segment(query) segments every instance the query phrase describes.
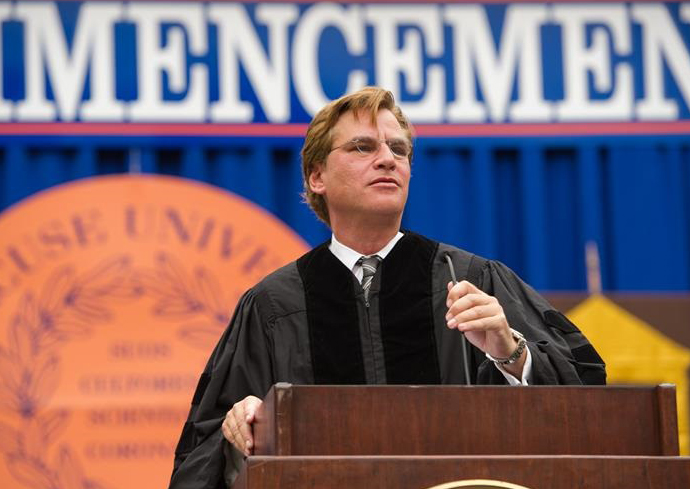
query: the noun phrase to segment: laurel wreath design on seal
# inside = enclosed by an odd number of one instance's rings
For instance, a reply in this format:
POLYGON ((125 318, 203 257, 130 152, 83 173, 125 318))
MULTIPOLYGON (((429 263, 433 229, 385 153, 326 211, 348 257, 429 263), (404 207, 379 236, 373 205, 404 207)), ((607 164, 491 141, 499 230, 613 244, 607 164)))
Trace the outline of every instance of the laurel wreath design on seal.
POLYGON ((113 321, 113 306, 144 296, 153 297, 152 314, 174 321, 183 320, 176 334, 189 344, 207 351, 217 340, 222 330, 228 323, 232 297, 223 293, 218 278, 206 268, 199 265, 188 273, 180 260, 162 252, 157 255, 153 269, 135 269, 129 256, 124 255, 106 259, 85 273, 78 275, 73 266, 62 266, 51 274, 39 292, 26 291, 10 321, 6 346, 0 345, 0 407, 17 418, 13 426, 0 422, 0 451, 10 472, 18 482, 33 489, 108 489, 105 484, 88 477, 77 455, 68 445, 62 444, 55 450, 50 448, 68 425, 70 413, 65 410, 47 412, 46 407, 56 390, 60 376, 59 346, 65 342, 87 338, 95 329, 113 321))
POLYGON ((183 321, 176 333, 185 343, 208 352, 217 341, 224 328, 228 325, 230 309, 240 295, 237 291, 224 293, 219 281, 213 273, 203 266, 197 266, 190 272, 186 271, 181 261, 166 253, 162 252, 156 256, 155 267, 151 270, 144 270, 137 275, 140 285, 147 295, 155 298, 152 314, 174 321, 183 321))
POLYGON ((55 451, 51 447, 67 426, 70 416, 67 410, 47 411, 46 406, 55 393, 60 375, 60 363, 59 348, 61 343, 90 336, 96 328, 106 324, 113 319, 112 307, 124 300, 130 300, 139 296, 141 291, 133 280, 131 259, 124 255, 102 261, 86 273, 78 274, 72 265, 62 266, 52 273, 39 292, 26 291, 10 321, 6 346, 0 345, 0 406, 17 419, 13 427, 0 422, 0 451, 12 476, 23 485, 36 489, 107 489, 106 485, 89 477, 74 450, 63 443, 55 451))

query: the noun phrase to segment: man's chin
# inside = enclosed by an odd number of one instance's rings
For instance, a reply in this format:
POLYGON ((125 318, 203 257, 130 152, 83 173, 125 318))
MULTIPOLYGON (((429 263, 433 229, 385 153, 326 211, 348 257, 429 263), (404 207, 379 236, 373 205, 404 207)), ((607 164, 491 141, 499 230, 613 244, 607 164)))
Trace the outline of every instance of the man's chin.
POLYGON ((404 208, 404 202, 402 203, 397 199, 393 201, 386 199, 381 199, 371 203, 371 205, 366 207, 366 212, 379 215, 383 217, 397 218, 402 215, 404 208))

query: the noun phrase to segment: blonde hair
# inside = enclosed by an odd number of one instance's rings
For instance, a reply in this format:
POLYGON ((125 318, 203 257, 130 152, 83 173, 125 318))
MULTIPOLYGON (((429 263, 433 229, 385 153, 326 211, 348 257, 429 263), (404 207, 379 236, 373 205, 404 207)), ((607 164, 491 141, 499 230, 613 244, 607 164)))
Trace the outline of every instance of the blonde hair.
MULTIPOLYGON (((322 195, 314 193, 309 186, 309 176, 317 169, 326 164, 326 160, 332 148, 332 131, 342 115, 350 111, 356 114, 368 115, 372 124, 376 125, 378 112, 384 109, 391 110, 411 144, 412 142, 412 130, 410 122, 397 105, 391 92, 377 87, 365 87, 358 91, 344 96, 331 102, 320 110, 314 117, 309 125, 301 153, 304 191, 303 198, 319 219, 330 226, 330 220, 326 201, 322 195)), ((410 164, 412 158, 410 153, 410 164)))

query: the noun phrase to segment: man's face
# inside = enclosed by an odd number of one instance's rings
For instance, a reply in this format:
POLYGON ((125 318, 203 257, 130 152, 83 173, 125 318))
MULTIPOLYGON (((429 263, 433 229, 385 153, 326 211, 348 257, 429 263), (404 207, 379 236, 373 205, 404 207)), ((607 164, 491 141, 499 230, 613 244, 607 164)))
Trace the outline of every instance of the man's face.
POLYGON ((407 198, 410 176, 410 165, 409 158, 396 156, 388 145, 376 141, 389 141, 398 154, 408 141, 405 133, 391 111, 384 109, 377 114, 377 125, 372 125, 368 114, 361 114, 357 118, 353 112, 343 113, 333 130, 332 150, 323 166, 317 169, 310 175, 309 183, 313 192, 325 196, 332 224, 355 218, 359 215, 387 217, 400 219, 407 198), (373 151, 371 144, 362 146, 361 141, 373 143, 379 147, 373 151), (359 140, 360 144, 352 143, 359 140))

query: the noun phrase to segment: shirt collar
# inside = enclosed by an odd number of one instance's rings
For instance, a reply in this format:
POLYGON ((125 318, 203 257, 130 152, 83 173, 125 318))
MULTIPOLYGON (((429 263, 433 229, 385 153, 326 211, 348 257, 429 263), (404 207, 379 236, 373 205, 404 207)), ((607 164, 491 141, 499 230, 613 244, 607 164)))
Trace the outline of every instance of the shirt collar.
MULTIPOLYGON (((348 247, 337 240, 334 234, 332 234, 331 241, 329 245, 329 249, 349 270, 353 270, 357 262, 362 255, 362 254, 348 247)), ((403 232, 399 232, 379 251, 367 256, 378 255, 383 261, 397 243, 403 236, 403 232)))

